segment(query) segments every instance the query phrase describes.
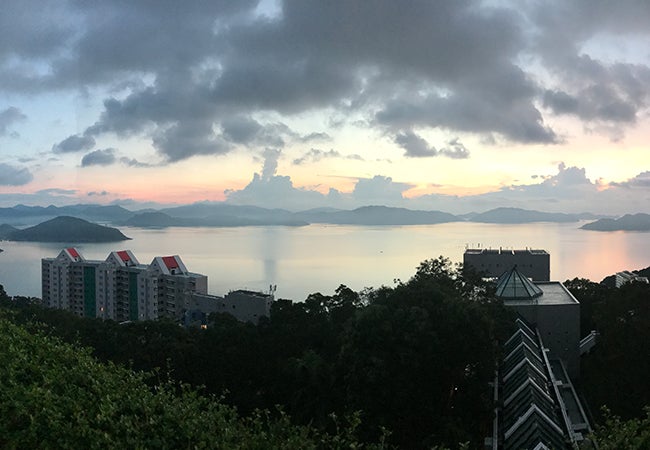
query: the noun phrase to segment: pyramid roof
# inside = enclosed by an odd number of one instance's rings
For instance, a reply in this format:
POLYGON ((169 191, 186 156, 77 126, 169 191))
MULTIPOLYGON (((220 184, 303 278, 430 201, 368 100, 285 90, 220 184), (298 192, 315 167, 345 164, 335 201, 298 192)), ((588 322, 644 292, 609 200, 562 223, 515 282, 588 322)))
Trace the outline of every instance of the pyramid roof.
POLYGON ((515 265, 511 270, 503 274, 499 279, 497 285, 496 296, 506 300, 519 300, 534 299, 543 295, 543 291, 529 279, 518 271, 515 265))

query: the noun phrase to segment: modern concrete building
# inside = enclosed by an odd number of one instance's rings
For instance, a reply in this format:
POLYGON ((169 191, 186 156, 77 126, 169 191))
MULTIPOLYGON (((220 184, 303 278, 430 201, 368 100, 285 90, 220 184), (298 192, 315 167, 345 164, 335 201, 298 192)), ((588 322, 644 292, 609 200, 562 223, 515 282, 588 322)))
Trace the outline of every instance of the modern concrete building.
POLYGON ((549 351, 549 357, 556 359, 561 359, 566 366, 570 376, 574 378, 579 377, 580 365, 580 304, 562 283, 549 281, 533 282, 526 277, 516 266, 502 275, 497 284, 496 296, 502 299, 505 305, 516 310, 521 317, 539 330, 549 351))
POLYGON ((190 296, 190 303, 185 318, 185 325, 202 326, 207 324, 208 316, 213 313, 224 313, 232 315, 239 321, 257 324, 261 317, 269 317, 272 303, 274 299, 273 295, 264 293, 246 290, 236 290, 230 292, 224 297, 195 293, 190 296))
POLYGON ((535 281, 550 281, 550 255, 544 250, 539 249, 507 250, 501 248, 497 249, 485 248, 477 248, 471 249, 469 248, 464 251, 463 260, 464 266, 471 267, 478 272, 483 274, 488 277, 498 277, 514 266, 517 266, 520 272, 535 281))

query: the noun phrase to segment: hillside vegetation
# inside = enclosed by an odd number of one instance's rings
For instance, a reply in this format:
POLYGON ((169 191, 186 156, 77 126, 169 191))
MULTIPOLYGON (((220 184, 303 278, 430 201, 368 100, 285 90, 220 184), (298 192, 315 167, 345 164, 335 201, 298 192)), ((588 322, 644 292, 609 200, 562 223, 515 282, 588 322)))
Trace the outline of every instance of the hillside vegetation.
MULTIPOLYGON (((170 382, 160 382, 158 374, 138 373, 111 363, 101 364, 92 357, 89 350, 77 348, 54 337, 31 333, 7 320, 5 311, 0 318, 0 399, 0 448, 75 448, 96 449, 119 448, 146 449, 165 448, 222 449, 274 449, 356 448, 356 441, 349 432, 354 428, 341 428, 335 436, 317 432, 313 428, 292 425, 286 415, 257 412, 246 418, 240 418, 234 408, 225 405, 215 398, 201 395, 187 386, 178 386, 170 382), (147 384, 158 379, 153 389, 147 384)), ((367 448, 382 448, 382 445, 368 445, 367 448)))

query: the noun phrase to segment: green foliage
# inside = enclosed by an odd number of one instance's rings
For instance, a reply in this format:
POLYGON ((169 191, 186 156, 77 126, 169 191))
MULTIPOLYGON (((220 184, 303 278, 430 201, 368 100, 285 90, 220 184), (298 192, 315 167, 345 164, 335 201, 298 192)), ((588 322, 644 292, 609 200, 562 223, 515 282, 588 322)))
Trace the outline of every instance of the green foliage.
POLYGON ((605 419, 604 424, 597 427, 593 437, 598 445, 599 450, 617 450, 621 449, 632 450, 644 450, 650 448, 650 407, 645 407, 645 417, 632 419, 625 421, 619 417, 611 414, 609 410, 605 408, 603 412, 605 419))
POLYGON ((345 387, 347 401, 352 407, 363 411, 365 427, 382 426, 396 430, 394 442, 406 448, 429 447, 437 442, 452 445, 465 440, 480 441, 489 431, 483 427, 491 417, 488 382, 492 377, 499 350, 498 342, 506 339, 513 321, 509 311, 485 293, 483 287, 468 281, 445 257, 423 262, 413 277, 407 283, 400 283, 393 289, 383 288, 369 294, 368 306, 359 311, 346 329, 339 362, 344 369, 342 383, 345 387))
POLYGON ((598 411, 605 404, 613 413, 625 419, 642 417, 644 407, 650 404, 650 385, 647 378, 650 373, 650 359, 648 349, 650 338, 650 285, 642 283, 633 283, 627 284, 618 289, 600 288, 591 283, 580 289, 571 289, 578 300, 589 306, 593 312, 592 316, 593 326, 599 333, 597 346, 587 355, 583 356, 581 363, 581 385, 592 411, 598 411))
POLYGON ((203 396, 187 386, 165 382, 152 389, 144 383, 149 374, 139 373, 110 364, 97 363, 88 350, 75 348, 52 337, 31 334, 5 319, 0 318, 0 393, 0 448, 197 448, 250 449, 361 448, 354 437, 354 429, 358 423, 357 418, 333 435, 319 433, 311 428, 292 425, 286 415, 257 411, 246 419, 240 419, 235 410, 208 396, 203 396))

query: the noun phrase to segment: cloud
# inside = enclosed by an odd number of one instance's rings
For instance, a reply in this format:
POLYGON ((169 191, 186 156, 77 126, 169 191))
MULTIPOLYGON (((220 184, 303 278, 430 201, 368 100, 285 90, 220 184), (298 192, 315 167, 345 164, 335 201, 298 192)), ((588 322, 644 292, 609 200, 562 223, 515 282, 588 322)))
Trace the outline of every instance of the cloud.
POLYGON ((113 164, 116 162, 115 149, 109 148, 108 149, 96 150, 87 154, 83 156, 81 163, 81 167, 87 167, 97 165, 104 166, 113 164))
POLYGON ((17 108, 12 106, 0 111, 0 136, 6 136, 9 132, 9 127, 18 122, 23 121, 28 117, 17 108))
POLYGON ((229 203, 249 205, 256 205, 271 208, 281 208, 293 210, 298 210, 312 208, 318 206, 323 206, 326 202, 326 197, 319 192, 307 189, 301 189, 294 187, 290 177, 286 176, 273 176, 265 178, 255 173, 250 183, 241 190, 226 190, 225 193, 229 203))
POLYGON ((156 133, 153 139, 153 143, 156 149, 170 161, 177 161, 197 155, 206 155, 227 153, 231 147, 220 137, 215 134, 211 124, 206 120, 199 120, 192 122, 180 122, 156 133))
POLYGON ((108 192, 104 190, 105 191, 98 191, 100 192, 92 191, 87 193, 86 195, 90 197, 101 197, 108 196, 109 194, 108 192))
POLYGON ((48 189, 44 189, 36 191, 36 194, 41 194, 59 196, 71 196, 76 195, 78 191, 74 189, 51 188, 46 188, 48 189))
POLYGON ((329 141, 332 139, 330 135, 326 133, 322 132, 313 132, 301 137, 300 136, 300 141, 304 142, 321 141, 329 141))
POLYGON ((343 155, 339 152, 335 150, 331 149, 328 151, 312 148, 301 156, 293 160, 293 165, 300 165, 304 164, 308 162, 314 163, 324 159, 338 158, 350 160, 365 161, 361 156, 357 154, 343 155))
POLYGON ((394 141, 405 150, 405 156, 418 158, 425 157, 445 156, 454 159, 465 159, 469 157, 469 152, 464 145, 460 142, 458 138, 453 139, 447 143, 447 147, 442 148, 438 150, 417 134, 410 130, 400 132, 394 137, 394 141))
POLYGON ((0 185, 9 186, 19 186, 27 184, 33 180, 33 176, 30 171, 26 168, 22 168, 13 166, 5 163, 0 163, 0 185))
POLYGON ((650 188, 650 171, 645 171, 628 180, 621 182, 614 182, 610 183, 611 186, 627 188, 638 188, 643 189, 650 188))
POLYGON ((281 154, 281 151, 277 149, 268 148, 264 150, 263 156, 264 160, 261 177, 261 180, 265 181, 269 181, 273 178, 277 171, 278 164, 278 160, 281 154))
MULTIPOLYGON (((553 5, 531 5, 532 9, 524 12, 535 21, 538 31, 534 36, 533 49, 547 72, 552 74, 554 82, 548 82, 543 95, 543 104, 555 114, 576 116, 587 125, 595 123, 601 126, 589 128, 609 134, 615 129, 615 137, 619 139, 624 127, 634 125, 640 114, 650 106, 650 69, 646 59, 642 62, 638 60, 625 61, 627 49, 616 40, 615 36, 640 37, 648 35, 647 22, 650 18, 650 9, 646 2, 622 2, 616 5, 606 2, 562 2, 558 1, 553 5), (614 53, 614 57, 607 57, 608 52, 614 53)), ((633 49, 629 54, 640 54, 633 49)))
MULTIPOLYGON (((506 7, 486 7, 476 1, 448 1, 412 3, 408 9, 390 2, 348 4, 344 2, 283 2, 277 16, 259 16, 256 1, 189 4, 180 9, 157 3, 112 2, 108 4, 72 3, 49 8, 48 12, 61 20, 49 26, 44 13, 34 12, 33 23, 43 23, 51 42, 40 41, 36 54, 15 35, 18 50, 26 57, 25 70, 0 71, 0 81, 8 78, 13 89, 62 89, 80 86, 126 86, 126 94, 105 99, 103 112, 80 136, 72 136, 53 147, 58 152, 90 150, 92 140, 106 133, 147 138, 166 161, 173 162, 197 155, 226 154, 236 145, 281 148, 289 141, 327 140, 325 131, 302 136, 277 126, 278 121, 254 117, 287 117, 302 113, 327 111, 345 118, 352 110, 370 126, 393 129, 440 128, 489 136, 494 133, 518 142, 553 143, 558 140, 536 107, 539 87, 515 62, 527 42, 519 13, 506 7), (45 61, 49 71, 33 70, 45 61)), ((457 150, 451 157, 464 155, 457 150)))
POLYGON ((470 154, 466 147, 462 144, 458 138, 455 138, 447 142, 447 146, 441 149, 440 149, 439 153, 450 158, 455 159, 464 159, 468 158, 470 154))
POLYGON ((389 205, 398 204, 404 199, 402 193, 416 186, 411 184, 394 182, 391 177, 376 175, 372 178, 360 178, 356 184, 352 193, 352 197, 363 204, 384 204, 389 205))
POLYGON ((52 151, 56 153, 69 153, 83 151, 92 149, 95 145, 95 140, 92 136, 84 135, 72 135, 52 147, 52 151))
MULTIPOLYGON (((224 155, 243 146, 255 154, 264 148, 282 149, 293 143, 325 141, 342 127, 362 124, 377 135, 389 136, 407 157, 444 156, 461 159, 470 154, 460 142, 433 145, 422 138, 435 131, 494 145, 496 152, 505 141, 526 144, 555 144, 563 142, 555 116, 574 116, 586 129, 618 139, 645 116, 650 106, 650 70, 644 48, 619 51, 607 58, 606 47, 615 47, 620 37, 639 43, 647 38, 650 13, 646 2, 563 1, 533 2, 462 0, 412 1, 407 8, 398 2, 275 2, 278 14, 266 15, 257 0, 188 2, 181 9, 169 2, 41 2, 34 0, 5 0, 0 25, 0 88, 3 94, 14 95, 87 91, 107 93, 99 112, 82 125, 86 128, 51 147, 55 153, 90 152, 104 135, 147 140, 166 164, 201 155, 224 155), (323 123, 325 130, 309 133, 293 124, 323 123)), ((0 118, 0 135, 8 131, 0 118)))
POLYGON ((410 157, 429 157, 436 156, 438 153, 435 147, 429 145, 426 140, 409 130, 398 133, 394 138, 396 143, 405 150, 405 156, 410 157))
POLYGON ((139 161, 137 159, 125 157, 121 157, 119 160, 121 164, 131 167, 143 168, 152 167, 155 165, 139 161))

